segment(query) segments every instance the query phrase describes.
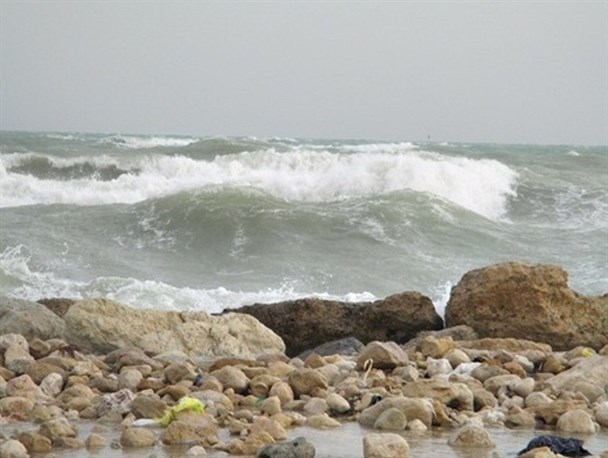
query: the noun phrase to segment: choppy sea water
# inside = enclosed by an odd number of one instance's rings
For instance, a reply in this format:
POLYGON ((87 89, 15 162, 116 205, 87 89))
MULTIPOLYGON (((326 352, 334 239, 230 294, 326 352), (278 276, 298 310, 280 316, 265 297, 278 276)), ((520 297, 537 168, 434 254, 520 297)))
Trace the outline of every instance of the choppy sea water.
POLYGON ((134 306, 160 309, 217 311, 248 304, 314 296, 347 300, 370 300, 413 289, 429 296, 442 313, 450 289, 468 270, 507 260, 559 264, 569 272, 571 287, 584 294, 602 294, 608 291, 608 147, 423 143, 370 141, 119 135, 63 133, 2 132, 0 140, 0 294, 36 300, 45 297, 109 297, 134 306))

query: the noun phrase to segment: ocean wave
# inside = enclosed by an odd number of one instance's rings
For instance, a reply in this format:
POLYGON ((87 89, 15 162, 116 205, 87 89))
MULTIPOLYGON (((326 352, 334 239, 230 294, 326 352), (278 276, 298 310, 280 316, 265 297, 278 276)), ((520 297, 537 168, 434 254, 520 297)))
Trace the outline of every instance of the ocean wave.
POLYGON ((129 149, 147 149, 163 147, 183 147, 188 146, 199 141, 199 138, 185 137, 151 136, 114 135, 113 136, 105 137, 100 140, 100 143, 110 143, 120 148, 129 149))
MULTIPOLYGON (((2 207, 56 203, 86 205, 138 202, 187 190, 215 190, 219 187, 257 189, 288 201, 328 202, 407 190, 435 195, 491 219, 501 218, 506 212, 508 199, 515 195, 517 173, 497 160, 454 157, 423 151, 414 151, 382 153, 374 152, 342 154, 325 151, 310 151, 280 152, 270 149, 218 156, 208 162, 184 156, 155 155, 145 154, 130 158, 127 165, 122 157, 105 157, 101 162, 105 168, 114 166, 117 172, 125 171, 109 181, 82 178, 66 181, 55 180, 12 172, 10 166, 6 168, 4 156, 0 163, 2 207)), ((89 163, 91 158, 72 159, 70 163, 89 163)))
POLYGON ((271 303, 308 297, 312 297, 349 302, 372 301, 378 299, 372 294, 367 292, 339 295, 312 292, 308 293, 297 291, 287 283, 275 288, 269 288, 258 291, 243 291, 231 290, 225 287, 205 288, 178 287, 159 281, 119 277, 99 277, 87 282, 70 280, 56 277, 52 272, 41 272, 30 269, 31 252, 23 245, 6 248, 0 255, 0 275, 3 287, 2 294, 33 301, 48 297, 59 297, 75 299, 106 297, 136 308, 181 311, 204 311, 208 313, 219 313, 226 309, 235 308, 256 303, 271 303), (12 284, 19 285, 9 291, 3 290, 12 284))

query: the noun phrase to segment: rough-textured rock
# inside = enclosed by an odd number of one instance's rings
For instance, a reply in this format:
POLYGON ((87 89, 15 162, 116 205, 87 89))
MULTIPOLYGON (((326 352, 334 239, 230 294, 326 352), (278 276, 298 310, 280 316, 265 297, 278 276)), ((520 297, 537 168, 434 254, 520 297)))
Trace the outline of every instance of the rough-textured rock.
POLYGON ((87 449, 94 449, 92 450, 104 448, 106 444, 106 440, 102 435, 95 433, 91 433, 87 438, 85 441, 85 445, 87 449))
POLYGON ((384 341, 390 340, 399 343, 406 342, 415 336, 417 332, 423 330, 442 329, 443 321, 436 312, 430 299, 416 292, 406 292, 370 303, 349 303, 312 298, 308 298, 272 304, 257 304, 240 308, 233 311, 252 315, 283 338, 287 347, 287 355, 294 356, 327 342, 351 336, 365 343, 375 340, 384 341))
POLYGON ((219 316, 213 316, 203 312, 176 312, 145 310, 137 310, 107 299, 97 299, 75 302, 65 315, 66 335, 69 341, 83 348, 99 352, 107 352, 123 347, 136 347, 152 353, 159 353, 177 349, 189 355, 235 356, 254 359, 257 354, 283 352, 285 347, 280 337, 249 315, 231 313, 219 316))
POLYGON ((246 391, 249 385, 249 379, 241 369, 231 366, 225 366, 211 373, 225 388, 231 388, 238 393, 242 393, 246 391))
POLYGON ((44 298, 37 301, 39 303, 45 306, 59 317, 62 319, 69 309, 72 304, 77 301, 73 299, 63 298, 44 298))
POLYGON ((343 414, 349 411, 351 407, 348 401, 344 397, 337 393, 331 393, 326 397, 326 401, 331 412, 338 414, 343 414))
POLYGON ((167 445, 183 445, 197 443, 201 443, 206 446, 212 445, 218 442, 218 428, 216 423, 212 418, 207 415, 200 415, 201 418, 196 421, 187 421, 177 420, 172 422, 161 434, 160 438, 163 443, 167 445))
POLYGON ((460 410, 473 410, 474 404, 474 396, 472 391, 463 383, 452 383, 442 378, 434 378, 432 379, 421 379, 408 383, 403 389, 403 394, 412 398, 428 398, 435 399, 448 406, 460 410))
POLYGON ((5 458, 29 458, 28 452, 25 446, 20 442, 18 440, 10 439, 0 445, 0 457, 5 458))
POLYGON ((156 434, 151 430, 143 428, 126 428, 122 433, 120 438, 120 442, 123 447, 130 448, 149 447, 154 445, 156 441, 156 434))
POLYGON ((293 391, 291 387, 288 383, 284 382, 278 382, 273 384, 268 393, 269 396, 274 396, 278 397, 283 405, 294 400, 294 395, 293 391))
POLYGON ((452 446, 463 447, 470 447, 491 448, 495 447, 495 443, 487 431, 483 427, 472 424, 468 424, 455 431, 454 433, 448 440, 448 444, 452 446))
POLYGON ((557 430, 568 433, 592 434, 596 432, 592 416, 582 409, 575 409, 564 413, 559 418, 557 422, 557 430))
POLYGON ((161 400, 151 396, 139 395, 133 399, 131 406, 131 413, 137 418, 145 418, 152 419, 161 417, 164 413, 167 407, 167 405, 161 400))
POLYGON ((337 354, 353 356, 358 354, 360 350, 364 347, 364 344, 357 338, 351 336, 344 338, 324 343, 310 350, 307 350, 300 354, 298 358, 305 359, 311 354, 315 353, 321 356, 328 356, 337 354))
POLYGON ((44 340, 57 337, 63 338, 65 331, 65 324, 61 319, 42 304, 0 296, 0 334, 14 333, 23 335, 27 340, 38 338, 44 340))
POLYGON ((268 445, 262 448, 257 455, 257 458, 314 458, 316 452, 312 443, 303 437, 299 437, 294 440, 278 444, 274 444, 268 445))
POLYGON ((51 451, 52 445, 51 440, 47 437, 33 431, 25 431, 20 433, 18 437, 19 441, 24 445, 29 453, 45 454, 51 451))
POLYGON ((67 419, 63 417, 58 418, 49 420, 44 422, 40 427, 38 432, 42 435, 47 437, 54 443, 58 438, 63 437, 76 437, 77 431, 74 426, 71 425, 67 419))
POLYGON ((393 407, 398 409, 404 413, 408 422, 418 418, 426 427, 431 427, 434 414, 434 411, 431 400, 424 399, 400 397, 385 399, 367 408, 362 412, 358 420, 361 425, 371 429, 380 415, 386 410, 393 407))
POLYGON ((396 408, 390 408, 382 412, 374 424, 374 429, 388 430, 397 431, 402 431, 406 428, 407 424, 407 419, 404 413, 400 410, 396 408))
POLYGON ((497 338, 488 337, 480 339, 465 341, 457 341, 456 344, 465 349, 469 349, 495 351, 524 352, 534 351, 539 352, 543 355, 549 354, 553 351, 551 345, 521 338, 497 338))
POLYGON ((395 367, 407 364, 409 360, 407 354, 401 347, 394 342, 390 341, 385 342, 373 341, 369 343, 362 349, 357 358, 357 367, 360 369, 364 369, 367 361, 371 360, 374 368, 383 369, 394 369, 395 367))
POLYGON ((317 370, 313 369, 298 369, 289 374, 289 384, 293 390, 294 394, 298 397, 304 395, 315 395, 321 390, 326 390, 328 386, 326 378, 317 370))
POLYGON ((549 265, 533 265, 515 262, 509 262, 467 272, 452 290, 446 310, 446 322, 448 326, 466 323, 474 328, 481 337, 514 337, 549 343, 555 349, 568 350, 580 344, 598 350, 608 343, 608 296, 589 297, 576 293, 568 287, 568 273, 560 267, 549 265))
POLYGON ((546 384, 559 391, 568 390, 574 390, 577 384, 582 382, 591 383, 603 388, 608 378, 608 356, 596 355, 583 359, 575 366, 556 375, 546 380, 546 384))
POLYGON ((398 434, 390 433, 367 433, 363 439, 363 444, 364 458, 409 458, 409 445, 405 439, 398 434))
POLYGON ((6 396, 12 396, 23 397, 33 399, 46 399, 46 395, 42 391, 32 380, 28 375, 24 374, 25 375, 13 378, 6 383, 6 396))

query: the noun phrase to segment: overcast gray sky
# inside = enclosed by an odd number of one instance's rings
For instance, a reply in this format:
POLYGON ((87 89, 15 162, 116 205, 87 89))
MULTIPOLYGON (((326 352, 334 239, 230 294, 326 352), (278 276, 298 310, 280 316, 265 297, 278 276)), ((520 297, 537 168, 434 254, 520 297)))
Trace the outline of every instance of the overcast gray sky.
POLYGON ((548 2, 217 2, 101 2, 1 1, 1 128, 7 130, 37 130, 207 135, 237 135, 394 140, 438 140, 475 142, 608 144, 608 1, 548 2))

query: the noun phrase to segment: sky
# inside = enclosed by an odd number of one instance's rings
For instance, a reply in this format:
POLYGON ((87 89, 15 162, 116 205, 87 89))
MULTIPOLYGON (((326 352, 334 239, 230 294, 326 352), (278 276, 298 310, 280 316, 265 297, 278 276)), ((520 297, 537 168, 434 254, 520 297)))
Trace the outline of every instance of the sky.
POLYGON ((389 140, 561 144, 608 144, 608 1, 537 1, 270 2, 0 1, 0 130, 48 131, 389 140))

